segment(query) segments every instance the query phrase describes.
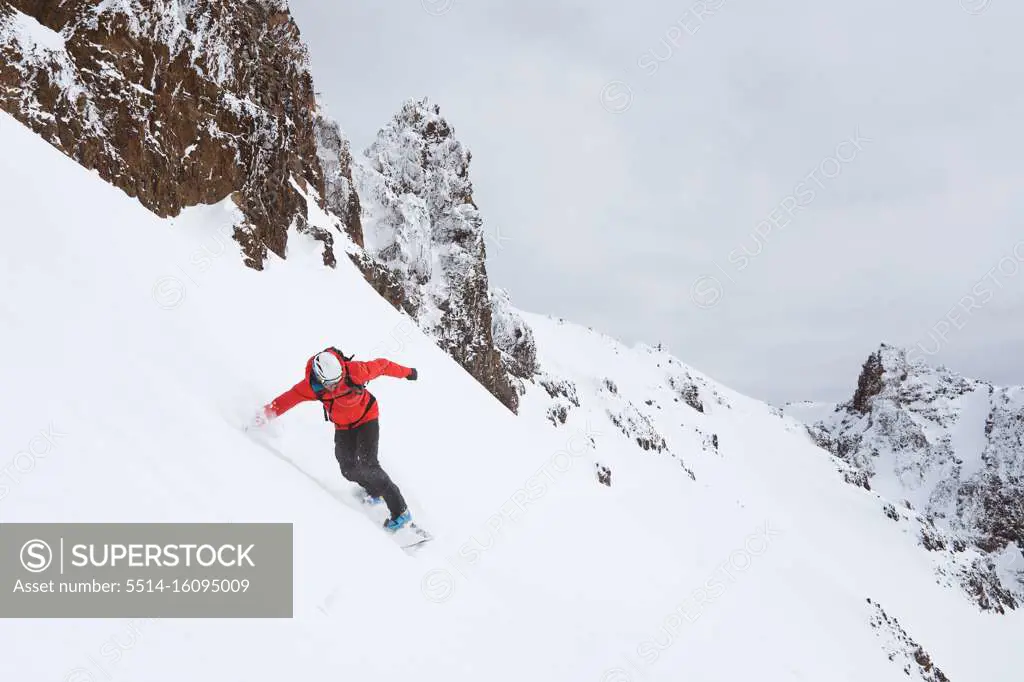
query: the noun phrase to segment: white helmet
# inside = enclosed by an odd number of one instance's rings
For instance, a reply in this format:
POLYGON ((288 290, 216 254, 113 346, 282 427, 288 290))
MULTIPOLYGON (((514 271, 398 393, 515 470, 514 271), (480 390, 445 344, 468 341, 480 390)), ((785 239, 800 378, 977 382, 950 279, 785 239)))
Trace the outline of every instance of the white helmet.
POLYGON ((327 388, 333 389, 341 382, 343 375, 343 366, 336 354, 330 351, 322 351, 314 357, 312 368, 315 378, 327 388))

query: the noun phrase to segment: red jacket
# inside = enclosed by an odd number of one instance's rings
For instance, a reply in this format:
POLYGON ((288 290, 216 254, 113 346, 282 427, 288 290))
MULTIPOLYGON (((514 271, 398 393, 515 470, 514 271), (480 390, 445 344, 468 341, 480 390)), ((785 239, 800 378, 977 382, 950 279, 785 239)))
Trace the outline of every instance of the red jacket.
MULTIPOLYGON (((336 389, 325 391, 318 397, 313 389, 312 365, 313 357, 306 364, 305 378, 266 406, 268 416, 279 416, 301 402, 320 400, 337 429, 351 429, 378 418, 379 410, 374 397, 366 390, 352 389, 345 380, 336 389)), ((348 378, 355 384, 365 384, 382 375, 403 379, 411 375, 412 370, 383 358, 365 362, 345 360, 339 356, 348 378)))

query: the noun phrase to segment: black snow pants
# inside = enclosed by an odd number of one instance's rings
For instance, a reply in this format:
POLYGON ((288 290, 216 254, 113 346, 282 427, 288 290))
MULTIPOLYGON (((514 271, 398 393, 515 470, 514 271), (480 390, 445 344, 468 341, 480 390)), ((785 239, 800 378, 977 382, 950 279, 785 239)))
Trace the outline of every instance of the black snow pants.
POLYGON ((397 486, 379 464, 378 451, 380 429, 378 420, 374 419, 355 428, 344 430, 338 428, 335 432, 335 455, 340 467, 342 475, 347 479, 363 487, 369 495, 383 498, 388 507, 392 520, 406 510, 406 504, 397 486))

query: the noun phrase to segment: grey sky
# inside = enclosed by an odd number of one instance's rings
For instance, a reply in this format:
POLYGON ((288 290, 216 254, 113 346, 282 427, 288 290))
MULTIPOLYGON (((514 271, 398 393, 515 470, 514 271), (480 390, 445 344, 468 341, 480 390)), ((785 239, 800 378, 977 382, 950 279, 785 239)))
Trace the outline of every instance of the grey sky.
POLYGON ((615 2, 607 0, 521 0, 517 2, 429 0, 351 1, 290 0, 294 13, 311 48, 315 82, 330 110, 360 151, 407 97, 429 95, 473 152, 474 193, 488 225, 491 284, 509 289, 516 306, 593 326, 625 341, 664 342, 679 358, 740 391, 768 400, 843 399, 851 396, 860 364, 881 341, 923 348, 935 360, 966 374, 1005 384, 1024 384, 1024 170, 1024 52, 1018 35, 1024 23, 1024 5, 1007 0, 795 1, 780 4, 742 0, 615 2), (944 342, 933 336, 948 326, 944 342))

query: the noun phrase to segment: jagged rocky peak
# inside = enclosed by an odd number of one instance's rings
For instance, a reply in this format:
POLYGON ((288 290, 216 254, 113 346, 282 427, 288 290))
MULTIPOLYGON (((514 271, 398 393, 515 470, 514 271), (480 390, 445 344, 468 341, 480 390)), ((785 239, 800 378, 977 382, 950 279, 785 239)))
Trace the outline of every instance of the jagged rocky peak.
POLYGON ((423 329, 436 338, 440 346, 513 411, 517 409, 519 399, 493 338, 493 315, 487 272, 483 219, 473 199, 469 168, 471 153, 456 137, 453 127, 441 116, 439 107, 425 99, 408 100, 378 135, 354 169, 357 190, 364 209, 363 235, 366 252, 379 267, 363 264, 368 279, 388 299, 411 314, 423 329))
POLYGON ((367 246, 395 267, 405 268, 411 277, 422 283, 430 279, 432 267, 423 245, 457 245, 473 256, 484 256, 483 220, 472 197, 472 185, 468 171, 472 155, 454 136, 454 128, 441 116, 439 107, 425 99, 407 100, 401 109, 381 131, 365 153, 367 167, 372 173, 368 189, 384 210, 367 246))
POLYGON ((966 378, 942 366, 931 366, 921 359, 911 359, 908 350, 882 343, 880 348, 871 354, 863 365, 853 397, 844 407, 850 411, 865 415, 871 411, 879 399, 892 401, 900 405, 916 405, 920 409, 924 403, 933 402, 938 398, 948 398, 955 397, 988 385, 983 382, 966 378))
POLYGON ((184 207, 233 197, 245 218, 234 233, 251 267, 261 268, 268 249, 284 257, 289 226, 301 225, 307 212, 306 202, 289 180, 324 194, 313 125, 315 101, 306 48, 284 0, 0 0, 0 95, 0 106, 81 164, 92 169, 161 216, 175 215, 184 207))
POLYGON ((882 391, 897 375, 900 381, 906 378, 906 355, 898 350, 884 344, 879 350, 871 354, 863 366, 858 382, 857 389, 853 397, 851 408, 862 414, 866 414, 870 409, 871 399, 883 392, 882 391))
POLYGON ((448 206, 469 203, 475 209, 472 197, 472 184, 467 173, 473 155, 454 136, 454 128, 441 116, 439 106, 430 102, 427 98, 406 100, 401 109, 381 131, 366 153, 372 167, 385 176, 392 190, 398 194, 412 193, 423 196, 432 210, 432 217, 439 217, 448 206))
POLYGON ((853 398, 809 427, 812 437, 851 468, 843 472, 846 479, 906 508, 919 520, 921 543, 929 551, 949 553, 959 581, 983 608, 999 611, 1019 605, 1024 593, 1024 387, 997 387, 983 381, 967 378, 945 367, 929 365, 922 360, 912 361, 905 350, 884 344, 865 361, 853 398))

